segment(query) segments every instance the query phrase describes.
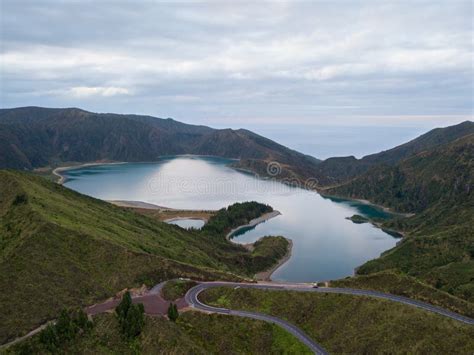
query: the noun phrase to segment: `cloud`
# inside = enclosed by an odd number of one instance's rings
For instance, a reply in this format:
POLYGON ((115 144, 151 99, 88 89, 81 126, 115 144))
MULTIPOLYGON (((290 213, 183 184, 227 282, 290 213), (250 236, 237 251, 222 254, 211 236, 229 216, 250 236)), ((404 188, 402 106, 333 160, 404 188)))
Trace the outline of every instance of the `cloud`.
POLYGON ((99 96, 108 97, 120 95, 129 95, 131 94, 129 90, 125 88, 115 87, 86 87, 83 86, 79 87, 74 87, 69 90, 68 93, 75 97, 80 98, 91 96, 99 96))
POLYGON ((218 117, 223 123, 258 117, 271 120, 290 119, 294 122, 323 122, 332 116, 357 121, 361 116, 374 117, 455 116, 472 115, 472 96, 473 84, 472 5, 470 1, 362 2, 207 2, 174 4, 156 1, 137 2, 126 0, 114 2, 43 0, 3 0, 2 4, 0 64, 1 101, 4 106, 40 105, 63 106, 72 105, 98 111, 122 111, 152 114, 199 123, 210 117, 218 117))

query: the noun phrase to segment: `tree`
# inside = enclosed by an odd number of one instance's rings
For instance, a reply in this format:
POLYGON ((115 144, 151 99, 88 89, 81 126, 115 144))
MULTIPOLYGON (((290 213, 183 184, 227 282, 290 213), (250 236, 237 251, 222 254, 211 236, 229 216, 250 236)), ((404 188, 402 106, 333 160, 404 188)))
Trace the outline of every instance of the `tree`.
POLYGON ((45 348, 51 352, 54 352, 58 347, 60 343, 57 333, 55 325, 49 324, 45 329, 41 331, 39 338, 40 338, 40 342, 45 346, 45 348))
POLYGON ((60 314, 59 318, 55 326, 57 334, 61 343, 73 339, 78 332, 78 327, 72 320, 70 313, 66 310, 62 310, 60 314))
POLYGON ((124 335, 129 339, 134 338, 140 334, 143 328, 144 324, 144 308, 143 304, 132 304, 128 312, 125 320, 122 327, 124 335))
POLYGON ((179 313, 176 304, 172 303, 170 303, 167 314, 169 319, 174 322, 178 319, 179 315, 179 313))
POLYGON ((121 322, 125 319, 126 319, 127 314, 132 304, 132 299, 130 293, 128 291, 123 295, 122 300, 115 310, 120 322, 121 322))
POLYGON ((59 351, 60 347, 64 344, 74 339, 79 333, 87 331, 92 328, 93 324, 87 317, 87 314, 81 309, 77 309, 73 310, 62 310, 56 324, 49 324, 45 329, 40 332, 39 338, 40 342, 48 351, 53 352, 59 351))
POLYGON ((88 317, 86 313, 81 309, 76 309, 72 314, 72 319, 74 323, 78 328, 83 330, 85 332, 89 330, 93 327, 93 323, 88 317))
POLYGON ((132 339, 140 334, 143 328, 144 324, 144 308, 143 304, 133 304, 131 296, 129 292, 126 292, 123 297, 121 302, 116 308, 116 312, 121 327, 122 333, 127 339, 132 339))

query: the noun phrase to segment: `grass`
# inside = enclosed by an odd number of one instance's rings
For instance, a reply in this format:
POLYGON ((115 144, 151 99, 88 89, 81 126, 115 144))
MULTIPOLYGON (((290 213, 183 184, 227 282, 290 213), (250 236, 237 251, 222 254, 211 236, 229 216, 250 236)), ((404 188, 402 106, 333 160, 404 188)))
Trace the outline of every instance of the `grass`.
MULTIPOLYGON (((0 324, 0 344, 19 336, 56 317, 61 308, 90 305, 110 297, 120 290, 145 284, 150 286, 162 281, 178 277, 186 277, 205 280, 217 279, 238 280, 252 276, 256 265, 253 254, 243 247, 230 242, 224 237, 188 231, 80 194, 31 174, 9 171, 0 171, 0 288, 5 291, 0 294, 0 303, 2 307, 2 320, 0 324)), ((276 259, 269 253, 271 260, 276 259)))
POLYGON ((332 353, 351 353, 355 354, 374 353, 472 353, 474 349, 474 327, 415 308, 387 301, 358 296, 280 291, 270 291, 251 289, 221 287, 207 290, 201 295, 201 300, 212 305, 229 307, 233 309, 256 311, 280 317, 300 327, 310 336, 332 353))
POLYGON ((474 318, 474 305, 470 302, 456 297, 446 292, 437 289, 415 278, 393 270, 383 271, 367 275, 362 275, 333 281, 329 282, 331 287, 340 287, 375 290, 387 293, 395 294, 427 302, 453 311, 457 313, 472 317, 474 318))
POLYGON ((474 299, 474 262, 473 258, 474 254, 474 223, 474 216, 469 216, 462 222, 456 223, 450 226, 439 226, 436 232, 422 226, 420 231, 414 230, 396 246, 392 249, 382 254, 380 258, 370 261, 358 268, 357 274, 366 275, 386 270, 395 269, 401 272, 419 279, 437 289, 448 292, 457 297, 462 298, 472 303, 474 299))
POLYGON ((253 272, 255 273, 261 270, 265 270, 269 269, 273 265, 274 265, 287 254, 289 246, 289 241, 285 238, 281 236, 271 237, 267 236, 260 239, 254 243, 254 248, 252 251, 252 263, 249 272, 253 272))
POLYGON ((326 191, 327 193, 354 198, 361 198, 404 212, 414 212, 414 216, 397 218, 383 223, 382 227, 390 230, 401 231, 406 236, 393 248, 383 253, 381 257, 367 262, 358 268, 357 273, 361 275, 368 275, 383 271, 394 270, 415 278, 439 290, 473 303, 474 299, 474 197, 472 190, 472 185, 474 178, 474 134, 469 134, 464 137, 411 156, 394 166, 378 166, 343 185, 326 191))
POLYGON ((167 300, 172 301, 176 300, 185 296, 186 292, 197 284, 196 282, 189 280, 182 280, 178 279, 176 280, 172 280, 167 282, 163 287, 161 291, 163 298, 167 300))
MULTIPOLYGON (((88 333, 83 334, 70 343, 64 345, 60 351, 64 353, 101 353, 134 354, 138 353, 149 354, 202 354, 245 353, 249 354, 270 352, 276 354, 309 354, 307 348, 291 335, 277 327, 264 322, 222 315, 208 315, 196 312, 186 312, 181 315, 176 323, 168 321, 162 317, 145 317, 145 325, 141 335, 134 341, 128 342, 121 336, 118 322, 114 314, 102 314, 94 317, 94 328, 88 333)), ((28 349, 31 353, 46 354, 36 336, 8 349, 7 354, 19 354, 23 350, 28 349)))

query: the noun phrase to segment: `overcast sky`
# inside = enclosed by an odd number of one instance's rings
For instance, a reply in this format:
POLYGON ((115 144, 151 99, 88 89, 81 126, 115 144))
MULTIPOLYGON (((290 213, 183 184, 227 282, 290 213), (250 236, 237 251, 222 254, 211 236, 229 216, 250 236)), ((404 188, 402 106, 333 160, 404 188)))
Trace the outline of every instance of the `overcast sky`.
POLYGON ((151 0, 121 1, 1 0, 1 107, 34 105, 56 107, 77 107, 100 112, 141 113, 218 126, 238 126, 276 124, 404 125, 421 122, 429 126, 446 125, 473 118, 473 6, 471 1, 418 1, 238 2, 184 2, 175 4, 151 0))

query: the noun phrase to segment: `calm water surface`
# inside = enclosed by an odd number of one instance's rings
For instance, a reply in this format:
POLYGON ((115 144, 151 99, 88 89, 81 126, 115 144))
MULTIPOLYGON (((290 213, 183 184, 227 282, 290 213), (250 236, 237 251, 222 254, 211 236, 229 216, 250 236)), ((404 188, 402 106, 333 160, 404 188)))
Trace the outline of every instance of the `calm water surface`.
POLYGON ((173 220, 166 223, 177 225, 181 227, 181 228, 188 229, 192 228, 199 229, 203 227, 205 223, 203 220, 188 218, 190 219, 181 219, 173 220))
POLYGON ((288 186, 274 181, 258 179, 251 175, 236 171, 226 166, 230 161, 225 159, 196 157, 173 157, 154 163, 132 163, 94 166, 71 170, 64 173, 67 178, 65 185, 82 193, 106 200, 127 200, 142 201, 168 207, 183 209, 218 209, 236 202, 254 200, 269 204, 283 214, 235 237, 234 241, 245 243, 252 242, 265 235, 282 235, 292 239, 294 243, 292 258, 273 274, 273 279, 283 281, 310 281, 334 279, 352 275, 354 268, 371 259, 378 257, 380 253, 394 246, 398 240, 369 224, 355 224, 344 218, 356 214, 384 217, 385 213, 373 207, 352 201, 337 200, 325 198, 314 192, 288 186))

